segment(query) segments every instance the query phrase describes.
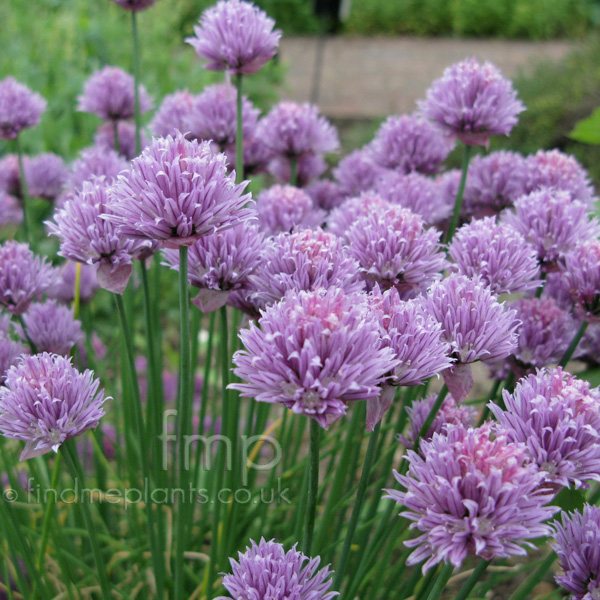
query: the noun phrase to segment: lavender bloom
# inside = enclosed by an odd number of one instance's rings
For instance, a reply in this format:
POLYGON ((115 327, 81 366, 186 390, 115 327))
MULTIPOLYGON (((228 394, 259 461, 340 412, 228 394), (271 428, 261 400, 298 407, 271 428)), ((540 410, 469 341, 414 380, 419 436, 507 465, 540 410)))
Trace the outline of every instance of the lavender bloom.
POLYGON ((8 77, 0 81, 0 139, 8 140, 15 139, 23 129, 31 128, 39 123, 41 114, 46 110, 47 102, 37 93, 33 92, 26 86, 20 83, 12 77, 8 77))
MULTIPOLYGON (((131 160, 137 156, 135 124, 125 121, 118 121, 117 127, 119 142, 119 154, 127 160, 131 160)), ((110 123, 106 123, 98 127, 94 140, 94 144, 105 151, 116 151, 114 131, 114 126, 110 123)), ((149 141, 142 131, 141 136, 141 148, 143 149, 149 145, 149 141)))
POLYGON ((488 405, 499 422, 503 432, 509 441, 523 443, 544 477, 544 483, 549 487, 574 485, 580 487, 590 480, 600 481, 600 390, 590 388, 590 384, 564 371, 560 368, 544 369, 519 381, 512 395, 504 389, 503 396, 506 411, 492 403, 488 405))
POLYGON ((281 101, 273 107, 269 113, 261 120, 260 128, 256 135, 261 137, 264 144, 276 154, 291 160, 296 160, 308 155, 320 155, 336 151, 339 146, 339 142, 336 130, 331 123, 319 114, 316 106, 307 103, 301 104, 289 101, 281 101))
MULTIPOLYGON (((77 110, 95 114, 107 121, 114 121, 132 119, 135 115, 135 86, 133 77, 123 70, 117 67, 106 66, 92 74, 85 84, 83 94, 78 97, 78 105, 77 110)), ((140 112, 144 113, 152 108, 152 101, 144 87, 140 84, 139 91, 140 112)))
POLYGON ((54 270, 46 260, 37 256, 32 252, 27 244, 17 243, 13 241, 8 241, 0 246, 0 306, 17 316, 23 314, 34 299, 38 299, 54 282, 55 274, 54 270))
POLYGON ((422 218, 408 209, 397 206, 393 206, 388 209, 358 219, 350 228, 347 233, 349 252, 360 264, 360 270, 370 290, 376 283, 386 289, 394 287, 405 297, 425 287, 439 277, 446 264, 446 260, 439 243, 441 233, 433 229, 426 230, 422 218))
MULTIPOLYGON (((264 239, 256 226, 243 223, 226 230, 202 237, 189 248, 188 276, 190 284, 202 290, 192 301, 201 310, 205 312, 211 311, 225 304, 231 291, 240 289, 246 282, 248 277, 257 267, 264 244, 264 239)), ((166 265, 175 270, 179 270, 179 253, 174 250, 165 250, 166 265)))
POLYGON ((561 258, 579 242, 597 238, 600 234, 600 226, 597 220, 591 217, 591 210, 589 204, 574 200, 569 192, 547 188, 543 188, 517 199, 514 211, 505 213, 503 221, 511 225, 524 236, 529 243, 536 248, 538 258, 550 271, 557 260, 561 258))
POLYGON ((340 185, 345 194, 349 196, 357 196, 369 190, 373 187, 378 176, 382 168, 378 165, 374 163, 371 155, 370 148, 367 147, 363 149, 356 150, 342 159, 333 171, 334 178, 340 185))
POLYGON ((150 124, 150 128, 153 134, 158 137, 165 137, 169 135, 173 136, 180 132, 185 132, 189 131, 189 120, 193 105, 196 97, 185 90, 165 96, 160 106, 156 112, 150 124))
MULTIPOLYGON (((192 108, 189 113, 187 125, 184 131, 191 131, 191 137, 203 141, 212 140, 218 147, 220 151, 235 145, 237 128, 237 89, 230 84, 216 84, 206 87, 203 92, 194 99, 192 108)), ((242 96, 242 121, 243 137, 247 139, 253 136, 256 129, 260 112, 247 97, 242 96)))
POLYGON ((32 458, 52 451, 57 452, 61 444, 96 426, 104 413, 101 405, 105 402, 103 391, 98 391, 100 381, 93 378, 93 372, 87 370, 82 374, 71 365, 71 360, 61 356, 43 353, 32 356, 23 356, 19 364, 10 368, 6 375, 5 387, 0 388, 0 433, 6 437, 26 441, 25 449, 21 455, 21 460, 32 458))
MULTIPOLYGON (((461 177, 461 169, 452 169, 437 176, 434 180, 437 188, 438 200, 440 206, 445 208, 447 214, 450 215, 455 204, 461 177)), ((464 194, 468 194, 469 178, 467 178, 466 186, 464 194)))
POLYGON ((133 11, 141 11, 146 9, 153 5, 157 0, 111 0, 118 4, 126 10, 133 11))
POLYGON ((410 464, 408 475, 394 474, 396 479, 407 491, 387 490, 388 496, 406 508, 400 515, 413 521, 410 527, 423 533, 419 537, 405 542, 405 546, 417 548, 406 561, 410 567, 427 558, 423 566, 423 572, 444 560, 459 568, 468 554, 487 559, 527 554, 524 546, 535 547, 529 540, 548 535, 551 528, 543 523, 557 509, 543 506, 553 497, 538 490, 543 476, 529 460, 522 445, 512 443, 503 435, 493 436, 490 423, 474 429, 458 425, 447 425, 445 434, 435 433, 431 440, 422 442, 420 448, 422 456, 409 449, 407 457, 410 464))
POLYGON ((198 25, 194 27, 195 37, 190 37, 185 40, 193 46, 198 55, 209 62, 204 68, 219 71, 228 70, 233 73, 249 75, 258 71, 277 51, 282 31, 273 29, 275 22, 262 11, 251 3, 240 0, 220 0, 216 5, 204 11, 198 25))
POLYGON ((449 203, 447 197, 440 193, 439 188, 435 181, 418 173, 412 173, 404 175, 395 171, 385 171, 378 179, 375 185, 375 191, 391 203, 405 207, 422 216, 427 223, 439 223, 449 217, 455 202, 455 197, 449 203))
POLYGON ((21 207, 17 199, 0 189, 0 227, 16 224, 17 225, 21 223, 23 216, 21 207))
POLYGON ((454 144, 452 139, 444 136, 437 128, 417 113, 412 115, 394 116, 390 117, 381 125, 369 147, 373 162, 385 168, 395 170, 401 173, 405 174, 415 171, 425 174, 432 174, 438 171, 442 162, 446 159, 454 144))
POLYGON ((467 183, 463 199, 462 212, 465 218, 471 217, 478 218, 495 215, 507 208, 512 207, 515 201, 526 192, 526 180, 527 174, 526 159, 519 153, 504 151, 490 153, 488 156, 476 155, 470 163, 467 183))
POLYGON ((329 180, 320 180, 313 183, 305 189, 306 193, 311 197, 315 206, 326 211, 329 211, 337 207, 345 201, 346 195, 339 184, 329 180))
POLYGON ((274 235, 281 232, 288 232, 295 228, 310 228, 315 227, 323 223, 326 215, 325 211, 316 208, 310 196, 301 189, 288 185, 276 185, 261 192, 257 197, 256 206, 260 228, 268 235, 274 235))
POLYGON ((19 357, 27 352, 26 348, 20 343, 12 340, 5 332, 0 332, 0 387, 5 383, 6 373, 11 366, 17 364, 19 357))
POLYGON ((289 291, 313 290, 319 288, 339 288, 348 294, 362 291, 364 284, 359 275, 357 262, 349 256, 344 247, 341 239, 320 229, 312 230, 307 229, 289 234, 280 234, 269 243, 261 256, 257 270, 248 278, 252 301, 256 307, 261 308, 278 301, 289 291))
POLYGON ((31 157, 24 161, 24 170, 30 196, 42 198, 49 201, 53 200, 60 194, 67 180, 67 171, 62 158, 52 153, 46 153, 35 157, 31 157))
POLYGON ((8 154, 0 159, 0 189, 13 196, 21 198, 22 194, 19 167, 18 162, 18 158, 16 154, 8 154))
POLYGON ((495 294, 523 292, 537 288, 539 284, 539 266, 535 249, 527 243, 524 237, 510 226, 497 224, 492 216, 479 220, 475 220, 457 230, 449 248, 449 254, 455 263, 455 270, 468 277, 480 276, 495 294))
MULTIPOLYGON (((76 269, 77 263, 69 261, 59 269, 60 278, 52 288, 48 292, 48 296, 61 302, 67 304, 73 301, 75 293, 76 269)), ((81 263, 80 292, 80 299, 82 303, 88 302, 95 294, 99 288, 96 272, 94 268, 81 263)))
POLYGON ((111 214, 108 218, 118 226, 121 234, 136 239, 162 241, 166 247, 175 247, 192 244, 201 237, 252 218, 255 210, 244 207, 250 199, 250 194, 243 194, 246 183, 236 185, 233 175, 227 175, 226 157, 222 154, 213 155, 208 142, 187 141, 181 133, 174 137, 156 139, 132 163, 130 170, 121 176, 111 189, 111 214))
POLYGON ((517 115, 526 108, 518 99, 512 85, 493 64, 486 62, 481 66, 475 59, 471 58, 448 67, 441 78, 434 81, 427 93, 427 99, 418 103, 423 115, 432 120, 448 134, 458 138, 467 145, 479 145, 488 146, 490 135, 509 135, 517 120, 517 115))
POLYGON ((564 275, 565 284, 570 292, 577 312, 581 318, 596 323, 600 322, 600 241, 595 239, 580 244, 573 250, 566 255, 564 263, 560 265, 564 275))
POLYGON ((346 294, 339 288, 321 289, 308 292, 289 291, 281 302, 266 309, 259 321, 260 329, 251 321, 250 328, 239 332, 245 350, 234 353, 235 373, 243 382, 230 385, 245 397, 254 397, 257 401, 282 404, 294 412, 315 419, 323 428, 327 428, 346 414, 348 402, 368 399, 379 394, 378 386, 396 365, 391 348, 382 348, 379 343, 379 324, 369 315, 364 295, 346 294))
MULTIPOLYGON (((327 566, 319 569, 320 558, 310 558, 296 549, 296 545, 286 553, 283 545, 272 541, 266 541, 262 537, 258 544, 251 539, 251 547, 247 547, 245 553, 238 553, 238 561, 230 559, 233 574, 228 574, 223 577, 223 585, 235 600, 257 600, 261 599, 278 600, 331 600, 337 596, 338 592, 328 592, 332 582, 331 577, 332 573, 327 566)), ((221 597, 216 600, 229 600, 229 598, 221 597)))
POLYGON ((562 513, 562 525, 558 522, 554 521, 555 535, 555 541, 552 545, 559 559, 560 571, 555 578, 557 583, 570 593, 570 600, 594 600, 598 595, 600 588, 600 558, 598 551, 600 544, 600 508, 586 504, 583 508, 583 513, 575 511, 569 515, 562 513))
POLYGON ((327 219, 327 230, 332 233, 345 239, 350 228, 358 219, 387 209, 392 205, 375 192, 367 192, 357 197, 349 199, 344 202, 337 208, 332 211, 327 219))
MULTIPOLYGON (((243 154, 244 172, 246 176, 266 172, 270 161, 272 157, 271 151, 265 146, 260 138, 255 136, 244 137, 243 144, 243 154)), ((234 146, 229 146, 225 151, 231 169, 237 169, 236 156, 236 151, 234 146)), ((308 174, 310 180, 313 176, 312 173, 304 173, 306 167, 302 166, 301 178, 305 178, 308 174)), ((288 177, 285 181, 290 181, 288 177)))
POLYGON ((591 203, 595 201, 593 188, 586 170, 580 165, 574 157, 555 149, 549 151, 541 150, 526 159, 526 192, 528 193, 547 187, 568 191, 575 200, 591 203))
MULTIPOLYGON (((306 186, 325 172, 327 168, 327 164, 321 155, 307 154, 297 159, 297 165, 295 186, 302 187, 306 186)), ((282 156, 273 157, 272 151, 268 148, 271 158, 267 165, 267 169, 276 179, 279 183, 290 183, 292 174, 292 159, 282 156)))
POLYGON ((84 182, 90 180, 95 177, 105 177, 106 183, 110 185, 117 177, 120 172, 128 168, 128 162, 115 151, 105 147, 93 146, 82 151, 80 157, 71 164, 68 182, 69 187, 75 190, 80 190, 84 182))
POLYGON ((33 303, 23 315, 26 333, 38 352, 46 352, 59 355, 68 356, 72 348, 83 339, 80 321, 74 319, 72 310, 64 306, 59 305, 51 300, 44 303, 33 303))

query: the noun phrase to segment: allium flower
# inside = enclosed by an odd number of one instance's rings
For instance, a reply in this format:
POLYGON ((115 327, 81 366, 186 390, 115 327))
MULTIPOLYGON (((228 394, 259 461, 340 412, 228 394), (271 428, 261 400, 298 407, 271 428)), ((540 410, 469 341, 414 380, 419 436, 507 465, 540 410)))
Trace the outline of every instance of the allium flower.
POLYGON ((347 197, 339 184, 329 180, 320 180, 313 183, 305 189, 306 193, 311 197, 316 207, 324 210, 329 211, 337 207, 344 202, 347 197))
MULTIPOLYGON (((309 184, 324 173, 327 168, 327 164, 321 155, 307 154, 296 160, 296 179, 295 184, 299 187, 303 187, 309 184)), ((271 157, 267 166, 267 171, 273 175, 279 183, 290 183, 292 175, 292 161, 295 160, 284 156, 276 156, 274 159, 272 151, 268 149, 271 157)))
POLYGON ((276 54, 282 31, 273 29, 275 22, 262 11, 251 3, 240 0, 220 0, 216 5, 204 11, 198 25, 194 27, 195 37, 186 38, 186 42, 193 46, 198 55, 208 61, 207 69, 249 75, 259 71, 268 60, 276 54))
POLYGON ((72 348, 83 339, 80 321, 74 319, 72 310, 64 306, 59 305, 51 300, 44 303, 33 303, 23 315, 26 333, 38 352, 47 352, 53 354, 68 356, 72 348))
POLYGON ((374 188, 377 193, 390 202, 405 207, 422 216, 427 223, 439 223, 450 216, 455 202, 455 197, 449 202, 447 196, 441 194, 436 181, 418 173, 411 173, 406 175, 389 170, 382 173, 377 180, 374 188))
POLYGON ((252 321, 249 329, 242 330, 239 335, 245 349, 234 354, 235 374, 245 383, 235 383, 229 386, 239 391, 243 397, 252 397, 261 402, 281 403, 294 412, 315 419, 322 427, 327 428, 346 414, 348 402, 368 399, 379 394, 378 385, 396 365, 391 348, 382 348, 379 343, 379 324, 369 315, 364 295, 346 294, 339 288, 321 289, 308 292, 289 291, 280 303, 265 309, 257 327, 252 321))
MULTIPOLYGON (((248 277, 257 267, 264 244, 264 238, 256 226, 242 223, 231 228, 202 237, 190 247, 188 258, 188 275, 190 284, 201 290, 192 301, 204 312, 214 310, 225 304, 231 291, 239 289, 245 284, 248 277)), ((165 250, 166 265, 175 270, 179 270, 179 253, 175 250, 165 250)))
MULTIPOLYGON (((237 128, 237 90, 232 84, 217 84, 206 87, 203 92, 194 99, 192 108, 188 116, 187 127, 181 131, 190 131, 191 137, 201 141, 206 141, 210 140, 215 143, 220 151, 235 144, 237 128)), ((252 136, 256 129, 260 112, 247 97, 242 96, 242 120, 243 136, 246 140, 252 136)))
MULTIPOLYGON (((119 142, 119 155, 130 161, 137 156, 136 139, 136 132, 134 123, 124 121, 119 121, 117 127, 119 142)), ((99 126, 94 137, 94 141, 95 145, 104 150, 116 151, 114 131, 114 127, 110 122, 99 126)), ((141 131, 141 148, 143 149, 149 145, 149 140, 141 131)))
POLYGON ((453 140, 443 135, 441 131, 417 113, 412 115, 394 116, 390 117, 381 125, 369 147, 373 162, 387 169, 392 169, 404 174, 415 171, 426 174, 432 174, 437 172, 453 147, 453 140))
POLYGON ((556 149, 551 151, 541 150, 526 159, 526 192, 530 193, 544 187, 548 187, 568 191, 574 199, 586 202, 591 202, 595 200, 593 187, 586 171, 577 161, 575 157, 564 153, 556 149))
POLYGON ((593 218, 589 204, 574 200, 569 192, 547 188, 543 188, 519 199, 515 203, 514 212, 505 212, 503 221, 511 225, 525 237, 528 242, 536 248, 539 260, 551 270, 555 262, 580 242, 597 238, 600 234, 600 226, 597 220, 593 218))
MULTIPOLYGON (((462 173, 460 169, 452 169, 437 176, 434 180, 437 188, 439 206, 445 206, 449 216, 450 215, 455 204, 462 173)), ((465 185, 469 186, 469 177, 465 185)))
POLYGON ((533 461, 543 475, 545 484, 552 486, 570 486, 580 487, 590 480, 600 481, 600 390, 590 388, 589 382, 581 380, 559 368, 544 369, 519 381, 512 395, 504 389, 503 396, 506 411, 491 402, 490 409, 498 420, 502 430, 510 442, 517 442, 525 445, 533 461))
POLYGON ((120 172, 128 168, 128 162, 114 150, 103 147, 93 146, 82 151, 80 157, 71 164, 68 182, 69 187, 75 190, 80 190, 84 182, 90 180, 95 177, 105 177, 106 182, 110 185, 117 177, 120 172))
POLYGON ((583 513, 576 511, 570 514, 562 513, 562 524, 554 521, 555 533, 555 541, 552 546, 559 558, 560 572, 555 578, 557 583, 570 593, 570 600, 595 600, 600 592, 600 556, 598 552, 600 545, 600 508, 586 504, 583 508, 583 513))
POLYGON ((67 170, 61 157, 51 153, 45 153, 34 157, 30 157, 24 161, 24 170, 30 196, 42 198, 51 201, 55 199, 61 192, 67 180, 67 170))
MULTIPOLYGON (((77 263, 69 261, 58 270, 60 277, 56 283, 48 292, 48 296, 66 304, 74 301, 77 263)), ((80 300, 84 303, 89 301, 93 297, 100 287, 97 278, 95 269, 85 264, 81 264, 80 289, 80 300)))
POLYGON ((187 141, 181 133, 177 137, 158 138, 133 161, 130 170, 121 176, 111 189, 112 213, 110 220, 119 226, 120 232, 127 237, 163 242, 166 247, 175 247, 192 244, 201 237, 252 218, 255 210, 244 207, 250 199, 250 194, 243 194, 246 183, 236 185, 233 175, 227 175, 226 157, 222 154, 213 155, 208 142, 187 141))
POLYGON ((0 189, 0 227, 16 224, 21 224, 23 216, 22 209, 17 199, 0 189))
POLYGON ((299 228, 310 228, 315 227, 323 223, 326 215, 325 211, 316 208, 310 196, 301 189, 288 185, 276 185, 261 192, 257 197, 256 206, 260 227, 267 235, 274 235, 278 233, 291 231, 294 227, 299 228))
POLYGON ((13 196, 21 198, 22 194, 18 158, 16 154, 8 154, 0 158, 0 189, 13 196))
POLYGON ((408 209, 397 206, 393 206, 388 209, 360 218, 351 226, 347 233, 349 253, 359 262, 361 273, 370 289, 376 283, 386 289, 394 286, 405 297, 426 286, 439 277, 446 264, 445 256, 439 243, 441 233, 433 229, 426 229, 422 218, 408 209))
POLYGON ((150 124, 150 128, 153 134, 158 137, 165 137, 169 135, 173 136, 180 132, 187 133, 189 130, 189 119, 196 96, 184 90, 165 96, 160 106, 156 112, 150 124))
MULTIPOLYGON (((128 73, 117 67, 106 66, 92 74, 85 84, 83 94, 78 97, 78 105, 77 110, 95 114, 106 121, 114 121, 130 119, 135 116, 135 86, 133 77, 128 73)), ((139 91, 140 112, 144 113, 152 108, 152 101, 144 87, 140 84, 139 91)))
POLYGON ((465 144, 488 146, 490 135, 509 135, 518 120, 516 116, 525 109, 524 105, 519 101, 511 82, 503 77, 500 71, 488 61, 481 66, 473 57, 448 67, 441 78, 437 79, 428 90, 426 100, 418 103, 423 115, 432 120, 448 134, 457 137, 465 144))
POLYGON ((260 129, 257 133, 262 139, 264 144, 276 154, 292 160, 297 160, 304 156, 314 154, 319 155, 337 151, 339 144, 337 132, 331 123, 319 114, 317 107, 308 103, 300 104, 289 101, 281 101, 273 107, 269 113, 261 120, 260 129))
MULTIPOLYGON (((296 545, 286 553, 283 545, 272 541, 266 541, 262 537, 258 544, 251 539, 251 547, 247 547, 245 553, 238 553, 238 561, 230 559, 233 574, 228 574, 223 577, 223 585, 235 600, 333 600, 339 593, 328 591, 332 584, 331 573, 328 566, 319 569, 320 558, 310 558, 296 549, 296 545)), ((230 600, 229 598, 221 597, 216 600, 230 600)))
POLYGON ((10 76, 0 81, 0 139, 8 140, 15 139, 23 129, 31 128, 39 123, 41 114, 46 110, 47 102, 37 93, 33 92, 27 87, 10 76))
MULTIPOLYGON (((472 406, 457 404, 452 395, 448 395, 444 400, 429 429, 421 439, 429 442, 435 433, 444 433, 448 425, 461 425, 467 428, 474 426, 478 411, 472 406)), ((412 406, 406 409, 409 416, 409 429, 408 438, 402 435, 397 435, 397 439, 406 447, 411 449, 431 411, 438 395, 434 393, 421 400, 413 402, 412 406)))
POLYGON ((468 277, 480 276, 495 294, 523 292, 537 288, 540 283, 537 256, 535 249, 527 243, 524 237, 509 225, 497 224, 492 216, 479 220, 475 220, 457 230, 449 247, 449 254, 455 263, 455 270, 468 277))
POLYGON ((507 208, 512 207, 515 201, 526 192, 526 180, 527 174, 526 159, 518 153, 506 151, 492 152, 488 156, 476 155, 470 163, 467 181, 463 199, 462 212, 466 219, 471 217, 478 218, 495 215, 507 208))
POLYGON ((106 218, 111 212, 106 184, 101 178, 89 182, 85 182, 80 192, 60 210, 55 214, 54 221, 47 223, 51 234, 57 236, 61 241, 59 255, 73 261, 95 266, 99 285, 115 293, 122 294, 127 285, 132 269, 133 254, 150 244, 127 238, 120 234, 113 223, 106 218))
POLYGON ((31 356, 23 356, 19 364, 10 368, 7 373, 5 387, 0 388, 0 433, 6 437, 26 441, 25 449, 21 455, 21 461, 41 455, 51 451, 57 452, 60 445, 92 428, 96 427, 104 412, 102 405, 105 401, 103 391, 98 391, 99 382, 89 370, 81 373, 71 365, 71 360, 61 356, 44 353, 31 356))
POLYGON ((339 288, 348 294, 361 291, 365 285, 359 275, 357 262, 349 256, 344 247, 341 239, 320 229, 313 230, 307 229, 289 234, 285 233, 276 237, 268 244, 261 257, 257 269, 249 278, 253 304, 260 308, 279 301, 289 291, 313 290, 319 288, 339 288))
POLYGON ((6 377, 6 373, 11 366, 17 364, 19 357, 23 354, 27 353, 27 349, 20 343, 12 340, 4 331, 0 335, 0 387, 4 384, 6 377))
POLYGON ((125 9, 131 11, 141 11, 146 9, 153 5, 157 0, 111 0, 118 4, 125 9))
POLYGON ((407 476, 394 472, 396 479, 407 491, 387 490, 388 496, 407 509, 399 515, 413 521, 410 528, 423 532, 420 536, 405 542, 406 546, 416 548, 407 560, 407 566, 415 565, 426 559, 422 572, 443 561, 448 562, 459 568, 468 554, 488 560, 497 557, 527 554, 524 547, 535 547, 529 540, 548 535, 551 529, 543 522, 555 512, 555 507, 543 507, 553 497, 538 490, 543 476, 530 461, 522 445, 512 443, 503 435, 492 435, 491 423, 475 429, 457 425, 446 425, 446 432, 434 434, 431 441, 424 441, 419 445, 422 456, 409 449, 407 457, 410 464, 407 476))
POLYGON ((600 240, 594 239, 580 244, 573 250, 566 255, 564 263, 560 265, 564 275, 565 284, 570 292, 577 312, 581 318, 596 323, 600 322, 600 240))
POLYGON ((19 316, 25 312, 33 300, 40 298, 42 294, 53 285, 55 277, 55 271, 45 259, 35 255, 26 244, 8 241, 0 246, 0 306, 15 315, 19 316))
POLYGON ((367 147, 362 149, 356 150, 342 159, 333 171, 334 178, 340 185, 345 194, 349 196, 357 196, 369 190, 373 187, 378 176, 382 170, 380 166, 374 163, 370 152, 370 148, 367 147))
MULTIPOLYGON (((272 157, 271 151, 267 148, 259 137, 251 136, 243 139, 243 152, 244 174, 247 176, 266 172, 272 157)), ((229 146, 225 151, 231 169, 237 169, 236 156, 236 150, 234 146, 229 146)), ((300 173, 299 181, 302 177, 311 176, 307 179, 313 179, 312 173, 300 173)), ((289 182, 289 176, 284 180, 289 182)))
POLYGON ((366 192, 357 197, 348 199, 330 213, 327 219, 327 230, 345 239, 350 228, 359 218, 370 215, 376 212, 380 212, 391 207, 391 204, 375 192, 366 192))

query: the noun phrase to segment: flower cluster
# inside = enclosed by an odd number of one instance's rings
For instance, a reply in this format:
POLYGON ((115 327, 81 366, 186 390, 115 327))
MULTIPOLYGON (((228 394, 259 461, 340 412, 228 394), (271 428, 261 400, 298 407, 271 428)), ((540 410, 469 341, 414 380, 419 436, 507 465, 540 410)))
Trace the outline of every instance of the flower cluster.
POLYGON ((23 129, 31 128, 39 123, 41 114, 45 111, 47 104, 42 97, 11 77, 0 81, 0 139, 8 140, 15 139, 23 129))

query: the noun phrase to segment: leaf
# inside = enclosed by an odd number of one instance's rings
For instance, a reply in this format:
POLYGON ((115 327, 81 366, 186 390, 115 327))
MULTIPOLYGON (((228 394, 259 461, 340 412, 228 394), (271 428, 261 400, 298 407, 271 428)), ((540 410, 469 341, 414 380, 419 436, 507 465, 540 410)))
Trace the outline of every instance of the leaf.
POLYGON ((600 108, 597 108, 590 116, 578 122, 572 132, 567 136, 576 141, 593 145, 600 145, 600 108))

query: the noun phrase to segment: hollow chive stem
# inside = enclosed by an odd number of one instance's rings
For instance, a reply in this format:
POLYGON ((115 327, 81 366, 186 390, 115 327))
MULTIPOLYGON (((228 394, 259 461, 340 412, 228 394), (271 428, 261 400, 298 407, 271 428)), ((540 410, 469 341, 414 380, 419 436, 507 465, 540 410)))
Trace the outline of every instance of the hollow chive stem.
POLYGON ((463 153, 462 168, 461 176, 452 218, 447 235, 446 242, 450 243, 457 227, 463 200, 466 183, 469 164, 472 152, 472 146, 465 144, 463 153))
POLYGON ((310 557, 314 530, 318 490, 320 438, 320 426, 317 421, 313 419, 310 424, 309 459, 309 476, 308 485, 307 504, 304 535, 302 546, 304 554, 310 557))

